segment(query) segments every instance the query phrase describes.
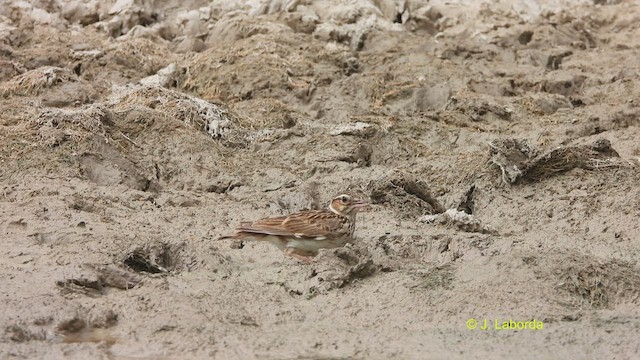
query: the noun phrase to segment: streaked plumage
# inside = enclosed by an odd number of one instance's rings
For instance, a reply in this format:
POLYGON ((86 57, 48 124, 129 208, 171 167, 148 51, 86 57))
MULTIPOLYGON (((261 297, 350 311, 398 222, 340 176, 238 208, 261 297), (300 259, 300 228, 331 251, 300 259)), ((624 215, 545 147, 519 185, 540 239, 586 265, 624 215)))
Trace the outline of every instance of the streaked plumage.
POLYGON ((344 246, 353 236, 355 228, 356 215, 359 209, 367 205, 365 201, 358 200, 347 194, 343 194, 334 198, 326 210, 318 210, 298 212, 287 216, 263 219, 253 222, 242 222, 236 229, 233 235, 222 237, 222 239, 229 238, 235 239, 268 241, 282 250, 288 255, 307 262, 323 248, 332 248, 344 246))

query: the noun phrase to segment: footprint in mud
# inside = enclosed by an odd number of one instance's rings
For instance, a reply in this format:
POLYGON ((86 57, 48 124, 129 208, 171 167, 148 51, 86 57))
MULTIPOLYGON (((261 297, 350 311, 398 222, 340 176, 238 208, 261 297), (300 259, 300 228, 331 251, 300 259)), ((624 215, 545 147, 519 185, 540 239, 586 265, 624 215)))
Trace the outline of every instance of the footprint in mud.
POLYGON ((80 163, 84 176, 91 181, 98 185, 104 186, 109 185, 123 184, 133 189, 142 191, 146 191, 150 189, 151 182, 137 170, 136 165, 127 159, 117 154, 109 154, 111 158, 105 158, 92 154, 85 154, 81 156, 80 163))
POLYGON ((131 289, 142 284, 144 277, 157 278, 185 270, 189 271, 198 267, 202 263, 197 261, 195 254, 188 249, 186 244, 155 243, 132 247, 121 256, 118 265, 84 264, 78 273, 73 276, 56 282, 62 294, 76 293, 91 297, 98 297, 107 294, 109 288, 124 290, 131 289))
POLYGON ((11 221, 8 223, 6 228, 7 232, 20 232, 26 230, 28 226, 27 221, 26 223, 22 217, 21 219, 13 221, 11 221))
POLYGON ((138 246, 126 252, 121 262, 127 267, 137 273, 156 274, 166 274, 172 272, 179 272, 183 270, 189 271, 194 269, 199 265, 195 253, 192 252, 185 243, 174 244, 161 242, 162 243, 148 244, 142 246, 138 246))
POLYGON ((85 264, 81 267, 80 272, 71 277, 55 282, 62 294, 82 294, 86 296, 95 298, 106 294, 108 288, 114 288, 124 290, 132 289, 142 282, 142 277, 119 267, 106 265, 85 264))
POLYGON ((111 310, 106 310, 92 317, 88 315, 84 316, 75 316, 60 322, 56 327, 55 332, 61 336, 61 341, 67 343, 72 343, 91 342, 98 343, 103 342, 109 345, 116 343, 118 339, 112 335, 108 329, 118 324, 118 314, 111 310))

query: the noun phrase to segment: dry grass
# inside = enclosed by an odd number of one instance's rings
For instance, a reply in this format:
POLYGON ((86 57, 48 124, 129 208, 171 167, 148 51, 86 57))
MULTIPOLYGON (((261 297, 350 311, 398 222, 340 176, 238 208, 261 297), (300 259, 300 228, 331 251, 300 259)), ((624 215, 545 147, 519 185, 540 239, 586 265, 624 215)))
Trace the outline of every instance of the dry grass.
POLYGON ((19 75, 0 85, 0 97, 19 96, 34 96, 40 94, 43 89, 51 87, 63 82, 79 81, 78 77, 70 70, 62 68, 49 66, 45 66, 27 72, 23 74, 19 75))
POLYGON ((606 308, 622 302, 638 303, 640 299, 640 271, 629 264, 613 260, 606 261, 584 256, 572 255, 559 262, 554 270, 554 275, 559 282, 558 287, 571 295, 573 304, 579 308, 606 308))
POLYGON ((276 31, 267 35, 258 34, 214 47, 195 56, 189 67, 189 77, 183 85, 184 89, 194 93, 207 100, 222 101, 229 104, 253 99, 266 98, 286 99, 292 95, 303 102, 308 101, 316 89, 330 84, 327 73, 340 74, 347 58, 352 56, 345 50, 327 50, 320 41, 310 41, 299 34, 281 33, 276 31))
POLYGON ((541 155, 537 148, 523 139, 506 139, 504 140, 497 140, 490 143, 490 156, 489 163, 497 166, 501 171, 503 181, 508 184, 524 181, 532 182, 541 181, 576 168, 581 168, 587 170, 598 170, 631 166, 631 162, 621 159, 608 140, 600 139, 590 145, 568 146, 559 147, 541 155))

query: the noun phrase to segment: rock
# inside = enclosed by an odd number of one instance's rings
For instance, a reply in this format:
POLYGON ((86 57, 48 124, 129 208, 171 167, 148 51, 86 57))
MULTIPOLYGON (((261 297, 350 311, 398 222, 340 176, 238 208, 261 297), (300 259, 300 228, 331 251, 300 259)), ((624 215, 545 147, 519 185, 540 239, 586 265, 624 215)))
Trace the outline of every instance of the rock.
POLYGON ((173 87, 182 82, 182 77, 184 77, 185 73, 184 69, 178 69, 177 65, 172 63, 166 67, 160 70, 155 74, 151 76, 144 78, 139 81, 140 84, 146 86, 157 86, 166 88, 173 87))
POLYGON ((71 23, 78 23, 85 26, 95 23, 99 21, 98 7, 98 3, 96 1, 84 2, 77 0, 66 3, 62 8, 62 15, 65 19, 71 23))
POLYGON ((368 123, 360 122, 357 122, 348 124, 344 125, 341 125, 337 127, 328 134, 336 136, 339 135, 346 135, 357 136, 367 138, 372 136, 377 132, 376 128, 372 125, 368 123))
POLYGON ((285 20, 286 24, 290 27, 296 32, 308 34, 312 34, 314 32, 319 21, 318 15, 314 13, 306 14, 297 12, 295 13, 289 13, 285 15, 285 20))
POLYGON ((554 94, 558 94, 566 96, 570 96, 580 92, 582 86, 587 77, 583 75, 576 75, 568 74, 562 73, 564 74, 554 74, 547 79, 542 82, 541 86, 541 90, 548 93, 554 94))
POLYGON ((542 92, 540 93, 534 93, 528 94, 528 101, 527 103, 531 105, 533 111, 539 114, 550 115, 555 113, 558 109, 565 108, 569 109, 573 108, 573 106, 568 98, 562 95, 557 94, 547 93, 542 92))
POLYGON ((201 14, 200 10, 193 10, 181 13, 176 18, 176 23, 180 34, 190 37, 194 37, 199 36, 207 33, 207 27, 205 22, 201 19, 203 16, 206 17, 206 14, 201 14))
POLYGON ((205 43, 202 39, 194 37, 188 36, 182 36, 174 39, 172 46, 174 52, 179 53, 196 52, 200 52, 206 49, 205 43))
POLYGON ((497 232, 489 226, 482 224, 480 220, 476 219, 473 215, 454 209, 448 209, 446 212, 438 214, 421 216, 417 221, 432 224, 439 224, 454 225, 466 232, 476 232, 481 233, 496 234, 497 232))
POLYGON ((109 9, 108 14, 113 15, 113 14, 117 14, 123 12, 132 8, 134 4, 134 0, 117 0, 115 4, 109 9))
POLYGON ((158 15, 154 9, 154 4, 152 1, 138 0, 119 0, 108 10, 107 15, 114 17, 107 22, 111 24, 108 28, 112 36, 117 37, 128 32, 137 25, 148 26, 154 23, 158 20, 158 15), (119 22, 120 28, 116 26, 119 22))

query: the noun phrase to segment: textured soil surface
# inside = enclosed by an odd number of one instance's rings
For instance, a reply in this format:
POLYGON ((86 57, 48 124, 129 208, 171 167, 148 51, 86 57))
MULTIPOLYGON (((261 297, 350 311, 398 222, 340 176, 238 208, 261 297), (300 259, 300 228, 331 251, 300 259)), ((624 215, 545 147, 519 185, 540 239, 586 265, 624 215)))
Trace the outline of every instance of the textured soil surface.
POLYGON ((73 359, 423 359, 491 358, 496 359, 632 359, 640 352, 640 5, 637 1, 521 0, 502 1, 348 0, 311 1, 7 0, 0 2, 0 283, 0 359, 68 358, 73 359), (312 264, 301 264, 267 243, 218 240, 242 221, 325 207, 332 197, 346 190, 361 195, 373 205, 359 214, 355 240, 343 248, 321 251, 312 264), (508 321, 533 323, 540 328, 495 329, 508 321))

